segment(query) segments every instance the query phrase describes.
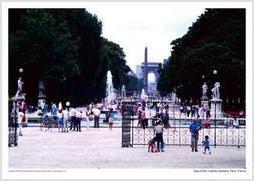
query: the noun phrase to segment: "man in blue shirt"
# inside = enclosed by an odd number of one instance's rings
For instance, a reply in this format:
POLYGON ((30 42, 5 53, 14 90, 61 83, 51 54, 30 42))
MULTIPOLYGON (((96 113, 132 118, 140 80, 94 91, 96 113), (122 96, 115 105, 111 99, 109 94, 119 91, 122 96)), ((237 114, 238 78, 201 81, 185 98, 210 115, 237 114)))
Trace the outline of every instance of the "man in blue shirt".
POLYGON ((189 129, 191 133, 191 143, 192 153, 195 149, 195 152, 198 152, 197 146, 199 133, 199 129, 200 131, 202 127, 201 126, 197 120, 194 120, 190 125, 189 129))

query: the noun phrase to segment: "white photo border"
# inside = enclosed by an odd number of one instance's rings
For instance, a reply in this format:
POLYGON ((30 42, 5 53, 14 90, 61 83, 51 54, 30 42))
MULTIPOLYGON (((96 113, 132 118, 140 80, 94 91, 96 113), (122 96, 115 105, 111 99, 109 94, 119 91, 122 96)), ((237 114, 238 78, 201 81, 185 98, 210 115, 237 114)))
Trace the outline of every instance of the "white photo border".
MULTIPOLYGON (((99 169, 57 169, 59 170, 44 169, 24 169, 20 172, 10 172, 8 166, 8 135, 8 130, 6 129, 8 125, 7 121, 2 121, 2 177, 5 179, 50 179, 54 178, 57 179, 76 179, 80 178, 93 179, 158 179, 205 179, 209 178, 216 179, 252 179, 252 161, 247 161, 248 160, 252 160, 252 135, 253 137, 252 127, 252 60, 252 2, 157 2, 160 3, 182 3, 187 6, 195 6, 195 4, 201 4, 206 8, 245 8, 246 10, 246 172, 239 172, 227 174, 222 172, 198 173, 194 173, 193 169, 99 169)), ((86 3, 126 3, 124 2, 2 2, 2 79, 2 120, 8 120, 8 40, 8 9, 11 8, 85 8, 86 3)), ((145 2, 125 2, 128 3, 147 3, 145 2)), ((156 2, 148 2, 152 4, 156 2)))

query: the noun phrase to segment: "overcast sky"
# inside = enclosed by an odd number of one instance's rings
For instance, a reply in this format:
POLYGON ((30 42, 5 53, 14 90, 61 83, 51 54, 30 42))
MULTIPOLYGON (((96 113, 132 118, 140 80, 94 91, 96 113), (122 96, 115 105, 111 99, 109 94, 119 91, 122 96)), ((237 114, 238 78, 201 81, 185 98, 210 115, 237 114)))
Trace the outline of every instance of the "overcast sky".
POLYGON ((135 2, 134 3, 128 2, 104 2, 106 3, 98 2, 89 2, 85 7, 91 14, 96 14, 103 24, 103 31, 102 36, 120 45, 123 49, 126 55, 127 64, 135 71, 137 65, 141 64, 144 60, 144 49, 146 45, 148 48, 148 61, 162 62, 162 61, 170 56, 171 48, 170 43, 171 41, 184 35, 187 31, 189 26, 204 12, 205 8, 198 4, 185 5, 187 3, 178 3, 162 2, 158 3, 152 2, 139 3, 135 2))

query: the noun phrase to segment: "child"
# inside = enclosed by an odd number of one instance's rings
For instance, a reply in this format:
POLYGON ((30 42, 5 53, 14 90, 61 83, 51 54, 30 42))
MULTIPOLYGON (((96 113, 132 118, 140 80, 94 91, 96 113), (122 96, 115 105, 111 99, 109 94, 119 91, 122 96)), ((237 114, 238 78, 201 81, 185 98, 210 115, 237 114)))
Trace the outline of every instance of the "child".
POLYGON ((206 139, 202 142, 204 147, 204 151, 203 154, 206 154, 206 150, 210 151, 209 152, 210 155, 211 153, 210 149, 209 136, 206 135, 205 138, 206 139))
POLYGON ((109 127, 111 131, 113 127, 114 113, 112 108, 111 108, 107 116, 108 116, 109 127))
POLYGON ((152 138, 152 139, 148 141, 148 152, 151 152, 149 151, 153 152, 157 152, 156 148, 155 150, 156 137, 152 138))

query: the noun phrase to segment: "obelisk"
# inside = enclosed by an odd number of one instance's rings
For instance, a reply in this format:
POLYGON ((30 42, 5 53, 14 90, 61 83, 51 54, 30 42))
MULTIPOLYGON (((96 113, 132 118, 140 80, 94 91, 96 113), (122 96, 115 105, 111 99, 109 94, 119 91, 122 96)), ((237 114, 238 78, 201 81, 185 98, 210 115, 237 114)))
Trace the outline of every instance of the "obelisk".
POLYGON ((148 60, 147 59, 147 47, 145 47, 144 63, 144 88, 146 93, 148 89, 148 79, 147 64, 148 60))

